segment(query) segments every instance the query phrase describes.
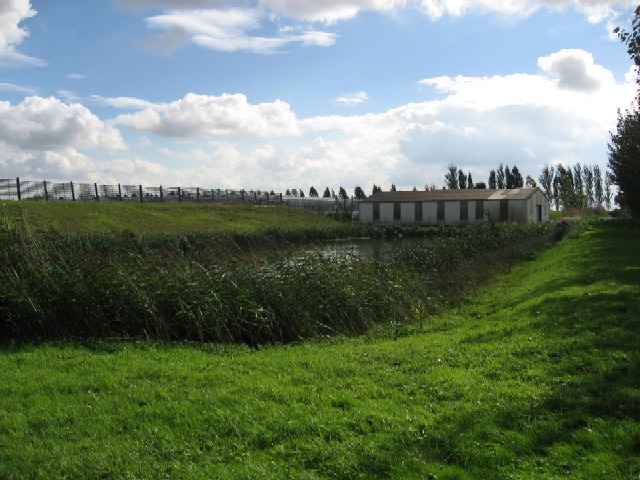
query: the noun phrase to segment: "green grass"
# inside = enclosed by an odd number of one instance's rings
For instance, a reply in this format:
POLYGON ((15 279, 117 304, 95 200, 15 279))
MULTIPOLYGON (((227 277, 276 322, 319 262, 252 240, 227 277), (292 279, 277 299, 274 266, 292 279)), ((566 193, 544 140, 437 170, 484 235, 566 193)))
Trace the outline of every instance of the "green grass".
POLYGON ((286 346, 255 349, 207 344, 102 341, 5 345, 0 352, 0 478, 91 478, 352 479, 356 478, 439 479, 637 479, 640 475, 640 302, 640 258, 637 254, 640 228, 627 222, 594 222, 528 262, 523 263, 459 307, 423 320, 423 324, 377 330, 357 338, 333 338, 286 346))
POLYGON ((0 201, 0 218, 10 226, 15 227, 26 222, 34 232, 87 233, 120 233, 125 231, 140 235, 167 234, 236 230, 253 231, 285 225, 290 228, 333 226, 337 222, 328 217, 287 206, 259 206, 235 204, 175 203, 154 204, 90 202, 0 201))

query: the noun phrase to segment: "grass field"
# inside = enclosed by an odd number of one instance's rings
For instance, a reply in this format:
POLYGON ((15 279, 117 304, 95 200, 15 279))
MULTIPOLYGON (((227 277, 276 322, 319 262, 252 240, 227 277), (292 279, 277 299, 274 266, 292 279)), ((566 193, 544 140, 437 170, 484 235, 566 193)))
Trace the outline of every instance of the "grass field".
POLYGON ((97 341, 32 344, 8 343, 0 351, 0 478, 89 478, 352 479, 356 478, 437 479, 637 479, 640 475, 640 302, 640 258, 637 254, 640 232, 637 223, 598 221, 562 240, 557 246, 518 266, 459 307, 428 318, 420 324, 377 329, 357 338, 336 337, 286 346, 253 349, 212 344, 97 341))

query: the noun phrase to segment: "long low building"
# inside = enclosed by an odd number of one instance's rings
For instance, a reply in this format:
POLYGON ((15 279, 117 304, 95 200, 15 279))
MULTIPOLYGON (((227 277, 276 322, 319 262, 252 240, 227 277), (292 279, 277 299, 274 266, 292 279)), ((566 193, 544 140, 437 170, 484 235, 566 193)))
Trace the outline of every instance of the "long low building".
POLYGON ((366 223, 396 223, 433 225, 442 224, 474 224, 486 222, 489 218, 499 222, 517 222, 524 223, 548 221, 550 208, 548 200, 539 188, 496 189, 486 189, 379 192, 361 201, 359 207, 359 220, 366 223))

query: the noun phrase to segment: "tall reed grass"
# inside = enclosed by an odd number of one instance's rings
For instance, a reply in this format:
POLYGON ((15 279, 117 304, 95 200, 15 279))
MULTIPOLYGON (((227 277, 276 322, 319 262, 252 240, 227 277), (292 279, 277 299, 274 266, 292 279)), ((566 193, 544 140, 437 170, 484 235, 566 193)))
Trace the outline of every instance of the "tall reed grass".
POLYGON ((246 344, 285 343, 312 337, 337 334, 358 335, 378 323, 422 321, 443 304, 459 301, 461 294, 483 279, 491 269, 522 257, 522 252, 540 247, 552 237, 551 225, 492 225, 434 230, 428 242, 397 250, 387 262, 351 257, 341 257, 301 251, 299 245, 339 238, 374 235, 370 227, 358 224, 338 224, 334 227, 294 229, 271 228, 258 233, 235 232, 153 235, 32 233, 26 224, 18 228, 0 227, 0 339, 44 339, 74 337, 142 337, 165 340, 188 340, 246 344))

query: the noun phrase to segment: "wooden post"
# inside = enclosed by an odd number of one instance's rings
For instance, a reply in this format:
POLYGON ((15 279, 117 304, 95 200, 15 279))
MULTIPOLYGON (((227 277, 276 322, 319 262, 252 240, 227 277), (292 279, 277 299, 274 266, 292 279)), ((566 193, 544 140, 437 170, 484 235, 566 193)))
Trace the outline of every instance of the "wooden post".
POLYGON ((199 187, 196 187, 196 200, 198 203, 200 199, 199 192, 199 187))
POLYGON ((140 203, 143 203, 143 190, 142 185, 139 185, 139 191, 140 203))
POLYGON ((70 184, 72 199, 72 201, 75 201, 75 193, 73 183, 71 180, 70 184))
POLYGON ((178 189, 178 199, 180 203, 181 201, 181 187, 177 187, 178 189))
POLYGON ((96 201, 99 202, 99 196, 97 184, 98 183, 94 183, 94 188, 96 197, 96 201))
POLYGON ((43 182, 43 183, 45 195, 45 200, 48 200, 48 196, 47 183, 45 179, 43 182))
POLYGON ((18 200, 21 200, 21 196, 20 183, 19 177, 16 177, 16 184, 17 194, 18 200))
POLYGON ((161 185, 159 186, 160 198, 160 202, 163 203, 163 190, 161 185))
POLYGON ((118 183, 118 195, 119 201, 122 201, 122 198, 121 185, 122 184, 118 183))

